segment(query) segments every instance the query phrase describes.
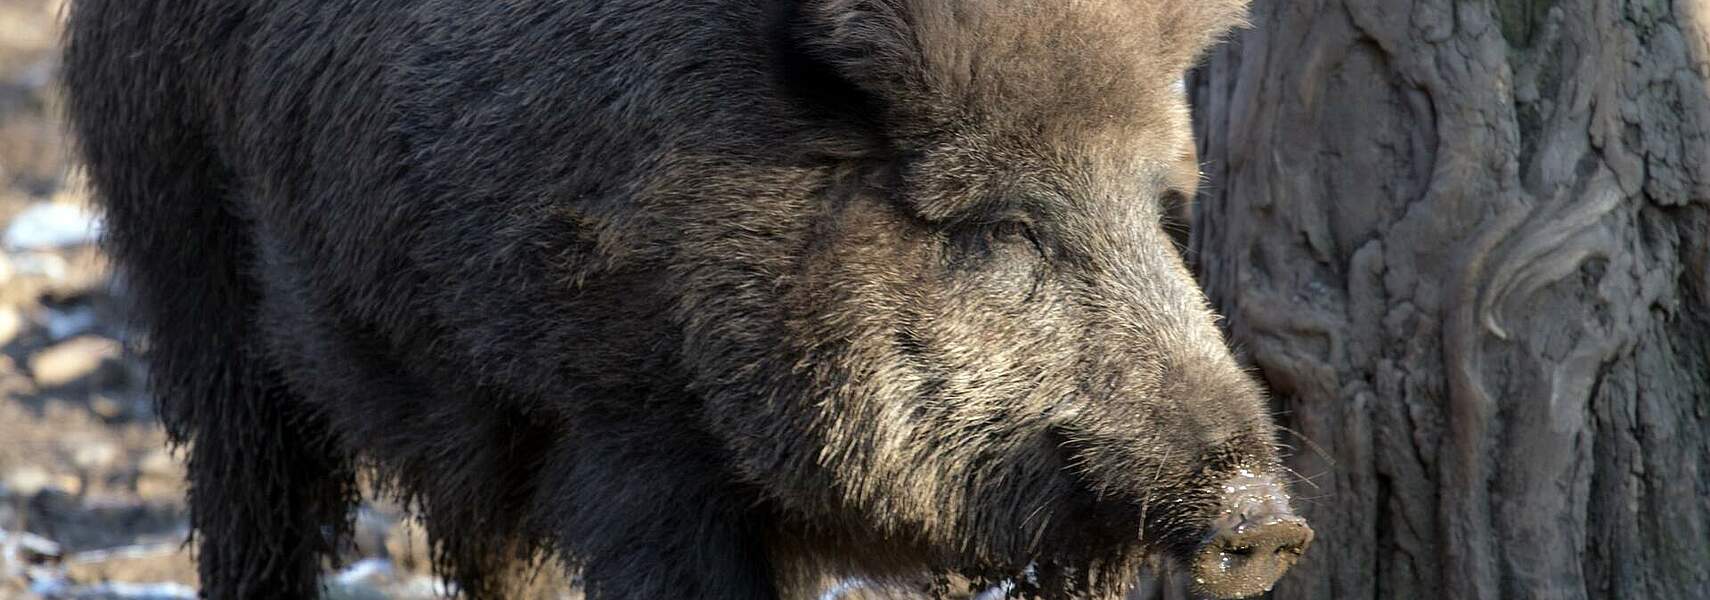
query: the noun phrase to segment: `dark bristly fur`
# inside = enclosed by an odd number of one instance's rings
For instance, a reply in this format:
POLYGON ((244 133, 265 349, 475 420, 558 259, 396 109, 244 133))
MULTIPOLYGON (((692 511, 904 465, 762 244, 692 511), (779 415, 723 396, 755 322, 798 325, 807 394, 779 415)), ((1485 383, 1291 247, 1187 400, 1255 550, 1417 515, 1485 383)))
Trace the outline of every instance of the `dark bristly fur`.
POLYGON ((1036 565, 1033 594, 1117 596, 1146 553, 1190 554, 1215 515, 1217 482, 1237 470, 1276 471, 1273 431, 1260 393, 1232 358, 1160 221, 1167 195, 1190 192, 1195 178, 1179 72, 1242 12, 1235 0, 74 0, 70 12, 65 68, 71 117, 110 228, 109 246, 136 291, 163 420, 190 452, 191 501, 205 595, 212 598, 314 597, 318 570, 348 518, 357 470, 371 468, 423 511, 441 570, 471 596, 503 598, 528 559, 547 552, 581 573, 591 598, 769 598, 801 595, 825 574, 908 580, 939 572, 995 581, 1036 565))

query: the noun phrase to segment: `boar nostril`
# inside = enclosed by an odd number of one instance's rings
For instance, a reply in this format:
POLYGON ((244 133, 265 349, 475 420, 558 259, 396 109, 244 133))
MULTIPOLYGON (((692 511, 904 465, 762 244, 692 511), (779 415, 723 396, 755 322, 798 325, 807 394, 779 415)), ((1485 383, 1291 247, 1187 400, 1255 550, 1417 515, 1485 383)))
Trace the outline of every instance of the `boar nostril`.
POLYGON ((1194 565, 1195 580, 1207 593, 1219 598, 1242 598, 1266 592, 1296 562, 1310 543, 1313 533, 1304 520, 1291 514, 1244 522, 1234 527, 1218 531, 1204 547, 1194 565))
POLYGON ((1302 556, 1312 541, 1313 532, 1305 520, 1293 514, 1288 506, 1287 497, 1272 478, 1243 476, 1226 488, 1224 516, 1217 520, 1194 561, 1193 568, 1195 581, 1204 592, 1217 598, 1242 598, 1264 593, 1302 556))

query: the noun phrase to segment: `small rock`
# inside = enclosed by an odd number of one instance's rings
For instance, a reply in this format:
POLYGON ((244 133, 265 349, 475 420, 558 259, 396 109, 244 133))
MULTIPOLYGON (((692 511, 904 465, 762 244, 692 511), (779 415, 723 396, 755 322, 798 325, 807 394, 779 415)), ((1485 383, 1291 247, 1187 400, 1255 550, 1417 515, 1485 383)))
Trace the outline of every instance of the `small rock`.
POLYGON ((25 509, 30 516, 31 522, 42 517, 60 517, 77 513, 83 509, 82 504, 76 496, 62 487, 50 485, 42 489, 28 499, 25 505, 25 509))
POLYGON ((105 395, 95 395, 89 401, 89 409, 99 416, 109 420, 120 420, 130 416, 131 407, 115 398, 105 395))
POLYGON ((0 576, 0 598, 18 598, 23 597, 29 590, 27 583, 22 577, 8 577, 0 576))
POLYGON ((51 253, 33 252, 11 256, 8 262, 10 266, 9 275, 16 275, 40 277, 53 280, 62 280, 66 278, 69 272, 69 265, 63 257, 51 253))
POLYGON ((29 497, 52 485, 54 480, 53 475, 38 466, 30 465, 25 465, 6 473, 4 480, 4 484, 9 494, 21 497, 29 497))
POLYGON ((153 501, 176 501, 182 498, 185 489, 183 472, 178 462, 164 449, 156 449, 148 452, 137 463, 136 493, 143 499, 153 501))
MULTIPOLYGON (((19 310, 13 306, 0 306, 0 345, 10 344, 24 329, 26 322, 19 310)), ((9 272, 4 276, 0 276, 0 281, 4 280, 5 276, 9 276, 9 272)))
POLYGON ((65 570, 71 581, 80 583, 109 582, 194 582, 196 578, 195 565, 188 549, 182 543, 142 544, 75 553, 65 557, 65 570))
POLYGON ((62 342, 46 349, 30 357, 28 366, 37 385, 44 388, 63 386, 98 373, 104 365, 111 364, 117 365, 120 359, 121 349, 119 343, 113 340, 93 335, 84 335, 62 342))
POLYGON ((93 308, 86 306, 77 306, 62 310, 47 310, 44 321, 45 328, 50 339, 55 340, 60 340, 88 333, 98 324, 99 318, 93 308))
POLYGON ((177 478, 182 476, 178 462, 172 457, 170 452, 162 448, 157 448, 146 453, 138 462, 139 472, 145 475, 150 475, 177 478))
POLYGON ((87 481, 83 478, 75 475, 67 474, 58 474, 55 479, 53 490, 63 492, 74 496, 86 493, 87 481))
POLYGON ((0 549, 9 560, 15 561, 19 564, 36 565, 58 562, 63 556, 60 545, 46 538, 25 532, 12 532, 0 531, 0 549))
POLYGON ((136 492, 138 497, 151 502, 182 501, 186 489, 183 479, 172 479, 150 476, 145 476, 138 479, 136 483, 136 492))
POLYGON ((80 469, 91 470, 105 469, 113 465, 121 455, 120 449, 112 443, 101 440, 83 440, 73 444, 70 450, 71 462, 80 469))
POLYGON ((50 85, 55 81, 56 61, 49 59, 35 61, 16 77, 16 83, 33 90, 39 90, 50 85))

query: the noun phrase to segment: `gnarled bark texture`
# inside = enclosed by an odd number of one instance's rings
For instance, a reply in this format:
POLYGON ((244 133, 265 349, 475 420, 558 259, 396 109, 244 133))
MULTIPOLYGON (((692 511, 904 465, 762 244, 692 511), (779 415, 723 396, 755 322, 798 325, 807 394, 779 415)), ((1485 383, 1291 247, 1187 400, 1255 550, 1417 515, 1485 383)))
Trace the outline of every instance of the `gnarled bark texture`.
POLYGON ((1227 317, 1230 334, 1272 386, 1282 422, 1299 433, 1290 465, 1311 482, 1295 486, 1319 538, 1305 560, 1277 587, 1277 598, 1710 598, 1710 64, 1710 0, 1257 0, 1250 29, 1209 59, 1192 86, 1208 186, 1195 211, 1193 246, 1204 285, 1227 317))

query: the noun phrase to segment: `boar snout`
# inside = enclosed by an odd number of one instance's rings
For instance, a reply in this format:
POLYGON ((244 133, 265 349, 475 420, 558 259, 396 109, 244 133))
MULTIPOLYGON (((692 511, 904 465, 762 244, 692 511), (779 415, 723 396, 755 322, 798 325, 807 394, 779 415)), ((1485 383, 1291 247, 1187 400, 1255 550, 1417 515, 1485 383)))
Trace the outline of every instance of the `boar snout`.
POLYGON ((1202 590, 1216 598, 1243 598, 1267 592, 1310 546, 1314 533, 1304 519, 1293 514, 1289 506, 1289 497, 1274 477, 1241 472, 1223 486, 1223 513, 1214 523, 1192 566, 1195 581, 1202 590))

